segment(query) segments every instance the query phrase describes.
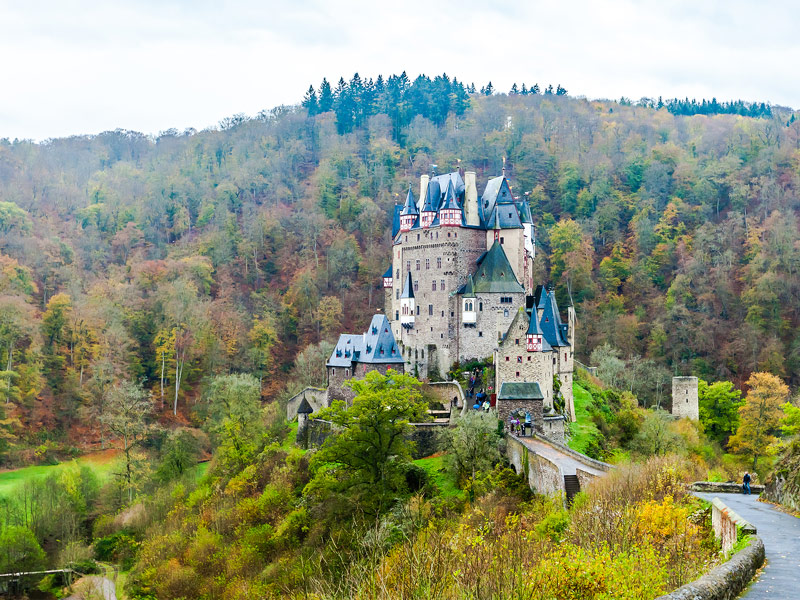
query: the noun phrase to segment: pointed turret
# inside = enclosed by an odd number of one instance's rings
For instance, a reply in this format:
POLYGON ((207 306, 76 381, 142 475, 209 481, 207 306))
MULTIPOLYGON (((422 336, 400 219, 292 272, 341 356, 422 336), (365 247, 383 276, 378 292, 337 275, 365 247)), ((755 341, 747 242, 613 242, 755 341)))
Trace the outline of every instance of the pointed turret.
POLYGON ((410 185, 409 188, 406 201, 400 214, 400 231, 405 232, 411 229, 418 217, 419 214, 410 185))
POLYGON ((566 339, 566 327, 562 324, 556 299, 554 290, 547 290, 544 300, 544 305, 543 314, 539 323, 545 338, 552 347, 564 347, 569 345, 566 339))
POLYGON ((429 184, 427 190, 423 206, 420 215, 421 227, 425 228, 430 227, 436 216, 439 200, 438 186, 429 184))
POLYGON ((535 313, 529 317, 529 326, 527 332, 526 348, 528 352, 547 352, 552 351, 552 347, 544 336, 544 332, 539 321, 535 313))
POLYGON ((449 181, 442 206, 440 210, 440 221, 442 225, 449 226, 459 226, 463 225, 463 217, 461 207, 459 206, 457 196, 452 181, 449 181))

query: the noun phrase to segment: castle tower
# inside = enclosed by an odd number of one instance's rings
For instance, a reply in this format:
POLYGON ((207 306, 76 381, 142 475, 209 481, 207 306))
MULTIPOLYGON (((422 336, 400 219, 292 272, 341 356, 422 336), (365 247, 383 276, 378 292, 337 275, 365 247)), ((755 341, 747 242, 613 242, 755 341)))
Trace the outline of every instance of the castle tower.
POLYGON ((690 376, 683 376, 681 377, 673 377, 672 382, 672 414, 678 418, 687 417, 693 420, 699 420, 698 377, 690 376))

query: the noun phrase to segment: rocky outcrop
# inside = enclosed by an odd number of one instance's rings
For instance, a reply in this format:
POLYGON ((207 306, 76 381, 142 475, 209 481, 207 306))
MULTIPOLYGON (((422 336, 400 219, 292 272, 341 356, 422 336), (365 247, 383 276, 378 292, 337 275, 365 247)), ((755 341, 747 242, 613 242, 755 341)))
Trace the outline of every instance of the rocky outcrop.
POLYGON ((800 440, 795 440, 788 447, 775 466, 767 481, 765 491, 762 497, 768 501, 788 507, 796 511, 800 511, 800 440))

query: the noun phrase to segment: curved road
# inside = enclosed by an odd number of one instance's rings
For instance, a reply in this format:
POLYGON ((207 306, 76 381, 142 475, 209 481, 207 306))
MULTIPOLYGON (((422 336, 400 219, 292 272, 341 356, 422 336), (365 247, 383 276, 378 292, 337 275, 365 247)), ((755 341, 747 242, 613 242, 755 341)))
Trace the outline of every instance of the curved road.
POLYGON ((694 494, 711 502, 715 496, 757 528, 757 534, 764 542, 767 562, 762 572, 740 598, 747 600, 780 599, 800 598, 800 592, 800 531, 800 519, 776 509, 769 504, 757 502, 757 495, 703 493, 694 494))

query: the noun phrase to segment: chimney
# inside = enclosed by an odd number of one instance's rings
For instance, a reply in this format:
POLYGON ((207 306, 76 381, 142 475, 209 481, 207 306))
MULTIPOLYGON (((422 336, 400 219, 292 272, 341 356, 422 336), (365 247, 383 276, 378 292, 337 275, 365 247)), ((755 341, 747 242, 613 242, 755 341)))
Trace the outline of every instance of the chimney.
POLYGON ((480 219, 478 211, 478 202, 476 182, 476 173, 473 171, 467 171, 464 176, 465 186, 465 210, 466 224, 469 226, 480 226, 480 219))
POLYGON ((423 174, 420 179, 420 193, 418 201, 418 209, 421 213, 424 205, 430 178, 429 174, 423 174))

